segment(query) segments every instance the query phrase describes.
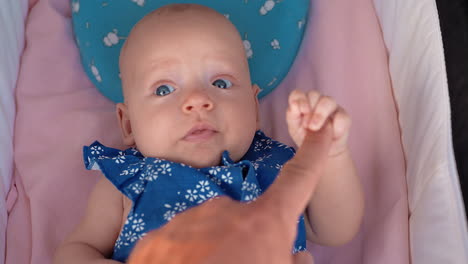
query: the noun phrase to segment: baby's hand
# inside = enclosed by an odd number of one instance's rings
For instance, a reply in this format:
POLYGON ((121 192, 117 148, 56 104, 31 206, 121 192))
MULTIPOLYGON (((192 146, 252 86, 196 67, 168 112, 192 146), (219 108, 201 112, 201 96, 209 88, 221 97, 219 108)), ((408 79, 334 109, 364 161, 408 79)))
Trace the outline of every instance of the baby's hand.
POLYGON ((351 123, 351 119, 344 109, 338 105, 331 97, 321 95, 318 91, 311 91, 307 93, 301 91, 295 90, 289 95, 289 106, 287 110, 286 117, 289 133, 292 138, 299 148, 302 144, 308 130, 316 131, 320 130, 327 121, 330 121, 333 129, 333 135, 331 148, 329 154, 331 156, 336 156, 343 152, 347 146, 347 140, 351 123))

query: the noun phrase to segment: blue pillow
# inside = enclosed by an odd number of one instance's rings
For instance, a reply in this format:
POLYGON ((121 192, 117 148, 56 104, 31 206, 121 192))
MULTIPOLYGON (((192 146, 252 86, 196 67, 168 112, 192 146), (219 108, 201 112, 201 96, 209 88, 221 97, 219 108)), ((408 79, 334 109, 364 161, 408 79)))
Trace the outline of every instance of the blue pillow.
POLYGON ((119 54, 126 37, 134 25, 148 13, 159 7, 171 3, 196 3, 210 7, 223 14, 236 26, 242 37, 248 58, 252 82, 258 85, 262 90, 259 95, 260 98, 272 91, 282 80, 288 72, 296 56, 303 36, 309 5, 309 0, 296 0, 290 1, 274 0, 200 0, 196 1, 146 0, 101 0, 85 1, 71 0, 73 26, 76 40, 80 51, 82 63, 86 73, 101 93, 114 102, 123 102, 123 98, 118 65, 119 54))

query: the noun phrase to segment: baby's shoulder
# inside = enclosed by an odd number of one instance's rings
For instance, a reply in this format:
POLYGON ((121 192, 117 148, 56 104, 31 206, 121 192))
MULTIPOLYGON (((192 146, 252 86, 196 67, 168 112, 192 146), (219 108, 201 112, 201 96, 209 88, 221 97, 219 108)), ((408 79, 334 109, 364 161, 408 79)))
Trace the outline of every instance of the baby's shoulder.
POLYGON ((132 205, 132 201, 115 187, 105 176, 101 176, 96 185, 93 191, 92 197, 90 201, 90 206, 95 205, 102 204, 103 201, 109 210, 105 210, 109 213, 114 215, 115 218, 119 218, 119 221, 125 222, 127 216, 131 209, 132 205), (96 201, 99 200, 100 202, 96 201))
POLYGON ((123 195, 107 178, 102 175, 101 175, 94 188, 92 192, 91 197, 94 199, 110 202, 118 204, 123 204, 122 199, 123 195))

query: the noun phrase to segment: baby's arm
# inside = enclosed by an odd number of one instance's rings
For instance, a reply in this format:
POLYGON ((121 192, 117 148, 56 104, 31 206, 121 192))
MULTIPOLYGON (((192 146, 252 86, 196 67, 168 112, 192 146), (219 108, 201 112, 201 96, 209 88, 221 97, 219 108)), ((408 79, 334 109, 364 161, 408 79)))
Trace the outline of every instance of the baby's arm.
POLYGON ((364 199, 360 182, 358 177, 349 151, 345 150, 346 151, 337 156, 330 158, 326 167, 324 174, 320 180, 313 197, 310 201, 306 211, 309 225, 305 225, 308 230, 308 239, 319 244, 330 246, 335 246, 344 244, 351 240, 358 231, 361 223, 364 210, 364 199))
POLYGON ((120 231, 123 217, 123 196, 108 180, 102 177, 96 185, 90 196, 87 210, 84 217, 80 223, 70 235, 65 240, 62 245, 57 248, 54 260, 54 264, 62 264, 85 263, 90 264, 94 263, 98 264, 113 263, 119 263, 119 262, 107 259, 111 256, 115 242, 120 231))
POLYGON ((305 213, 307 236, 309 240, 322 245, 334 246, 343 244, 351 240, 359 230, 364 211, 364 198, 361 184, 347 145, 347 141, 351 120, 347 114, 332 98, 321 95, 315 91, 307 93, 295 91, 290 95, 287 116, 289 132, 296 144, 300 147, 307 132, 321 129, 324 126, 330 126, 333 133, 333 139, 325 171, 317 186, 313 197, 310 201, 305 213))

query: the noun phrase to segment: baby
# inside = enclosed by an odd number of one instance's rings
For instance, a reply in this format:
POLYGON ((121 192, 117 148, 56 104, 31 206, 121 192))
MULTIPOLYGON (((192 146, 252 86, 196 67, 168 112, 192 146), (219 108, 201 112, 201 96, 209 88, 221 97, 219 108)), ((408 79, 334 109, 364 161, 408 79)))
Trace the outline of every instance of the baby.
MULTIPOLYGON (((176 214, 219 195, 228 195, 234 199, 247 202, 255 199, 271 184, 281 168, 294 154, 293 149, 271 139, 259 131, 258 98, 259 88, 251 83, 248 65, 241 37, 234 26, 222 15, 206 7, 192 4, 175 4, 162 7, 143 18, 132 30, 121 52, 119 64, 125 101, 116 105, 124 144, 132 147, 124 151, 108 148, 96 142, 83 150, 88 169, 100 169, 104 175, 97 183, 90 197, 87 211, 81 222, 57 250, 54 263, 110 263, 125 262, 134 245, 150 231, 171 220, 176 214)), ((321 245, 339 245, 351 240, 358 230, 362 219, 364 204, 362 190, 347 145, 347 140, 351 121, 346 112, 331 98, 314 91, 307 93, 295 91, 289 95, 289 107, 286 114, 289 133, 299 149, 307 132, 320 130, 324 125, 331 123, 333 138, 326 169, 306 210, 298 222, 298 233, 293 252, 305 250, 305 238, 321 245)))

